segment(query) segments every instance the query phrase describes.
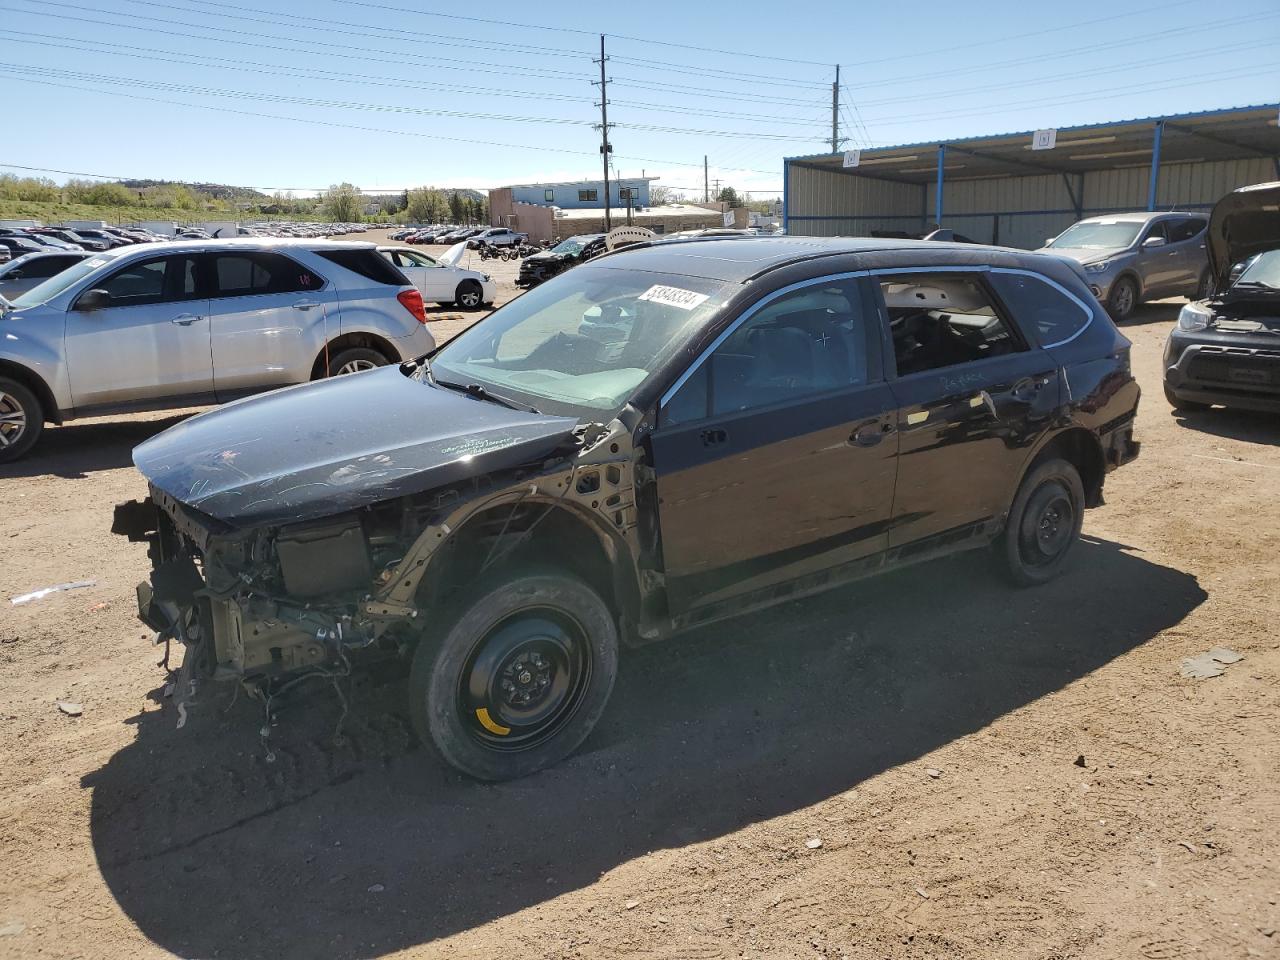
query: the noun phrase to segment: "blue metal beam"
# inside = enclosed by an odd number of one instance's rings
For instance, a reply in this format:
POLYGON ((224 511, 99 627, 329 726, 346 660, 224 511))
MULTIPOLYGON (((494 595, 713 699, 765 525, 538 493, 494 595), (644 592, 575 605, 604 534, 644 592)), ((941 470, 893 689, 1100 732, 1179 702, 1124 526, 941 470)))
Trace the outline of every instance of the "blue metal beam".
POLYGON ((1154 129, 1151 166, 1149 178, 1147 211, 1156 211, 1157 194, 1160 166, 1160 161, 1162 138, 1164 126, 1164 120, 1157 120, 1154 129))
POLYGON ((946 144, 939 144, 937 150, 937 171, 935 201, 935 224, 940 228, 942 224, 944 205, 944 168, 946 152, 946 144))

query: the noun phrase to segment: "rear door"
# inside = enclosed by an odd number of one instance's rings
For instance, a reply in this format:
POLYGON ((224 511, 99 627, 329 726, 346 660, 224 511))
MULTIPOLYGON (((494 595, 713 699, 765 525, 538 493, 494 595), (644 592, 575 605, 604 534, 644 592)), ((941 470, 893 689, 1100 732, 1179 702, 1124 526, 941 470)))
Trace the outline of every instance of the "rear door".
POLYGON ((751 306, 664 397, 651 443, 657 480, 663 559, 673 613, 871 556, 885 548, 896 469, 895 400, 883 378, 874 304, 864 282, 848 277, 816 280, 751 306))
POLYGON ((316 272, 281 253, 248 250, 202 254, 202 267, 210 292, 210 319, 214 387, 220 402, 250 391, 309 380, 312 366, 326 340, 326 331, 337 336, 339 322, 334 291, 316 272))
POLYGON ((978 532, 976 525, 999 517, 1007 507, 1007 495, 1034 440, 1047 428, 1058 401, 1059 373, 1052 358, 1012 322, 998 302, 981 271, 890 272, 876 277, 885 331, 893 351, 888 364, 896 373, 890 384, 898 405, 896 417, 900 455, 889 547, 923 544, 939 535, 978 532))
POLYGON ((213 400, 208 303, 198 285, 196 255, 168 255, 135 260, 94 286, 110 294, 110 305, 90 312, 78 308, 78 297, 67 314, 65 348, 74 403, 77 409, 134 404, 144 407, 156 401, 189 398, 194 404, 213 400))
POLYGON ((1203 217, 1182 216, 1167 222, 1168 247, 1171 266, 1171 283, 1175 289, 1170 291, 1183 295, 1194 295, 1199 287, 1201 278, 1208 269, 1205 233, 1207 222, 1203 217))

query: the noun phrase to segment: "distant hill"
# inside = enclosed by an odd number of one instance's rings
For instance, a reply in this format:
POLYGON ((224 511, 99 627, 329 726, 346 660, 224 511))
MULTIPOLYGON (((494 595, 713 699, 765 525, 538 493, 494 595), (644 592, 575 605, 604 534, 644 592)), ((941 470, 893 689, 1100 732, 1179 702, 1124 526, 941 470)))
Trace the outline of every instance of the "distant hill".
POLYGON ((215 199, 233 202, 264 202, 272 199, 267 195, 254 189, 229 185, 209 183, 183 183, 159 180, 125 180, 119 182, 125 187, 134 190, 141 190, 153 187, 170 186, 183 186, 192 191, 215 199))

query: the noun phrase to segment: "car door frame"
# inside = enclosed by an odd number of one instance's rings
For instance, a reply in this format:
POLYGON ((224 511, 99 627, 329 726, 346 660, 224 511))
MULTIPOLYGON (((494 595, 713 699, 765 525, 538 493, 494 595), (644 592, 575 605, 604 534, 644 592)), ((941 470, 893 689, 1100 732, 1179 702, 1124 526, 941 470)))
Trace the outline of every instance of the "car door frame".
MULTIPOLYGON (((129 259, 127 263, 119 264, 100 278, 85 280, 68 296, 65 317, 63 354, 75 417, 103 413, 203 405, 214 401, 212 358, 210 352, 209 301, 200 270, 200 250, 193 249, 158 252, 129 259), (174 261, 188 258, 193 263, 195 288, 193 296, 175 299, 162 299, 153 303, 107 306, 90 313, 107 313, 114 310, 150 309, 162 319, 150 321, 158 330, 193 341, 202 334, 203 348, 192 342, 186 345, 193 350, 202 351, 208 362, 204 378, 197 387, 159 392, 153 388, 164 386, 157 383, 146 396, 125 397, 128 388, 113 389, 108 396, 101 390, 95 392, 96 400, 83 399, 88 392, 77 388, 77 368, 71 339, 78 334, 73 329, 74 317, 88 312, 76 309, 81 297, 122 272, 156 260, 174 261)), ((163 298, 171 295, 173 283, 166 264, 163 298)), ((133 351, 135 358, 141 352, 133 351)))
POLYGON ((1182 240, 1174 241, 1170 238, 1167 244, 1171 254, 1176 260, 1178 274, 1172 286, 1176 288, 1170 291, 1176 294, 1193 297, 1199 291, 1201 276, 1208 270, 1208 259, 1206 249, 1208 222, 1204 216, 1191 213, 1186 213, 1166 221, 1166 237, 1172 225, 1184 222, 1198 221, 1201 228, 1192 237, 1182 240))
MULTIPOLYGON (((1049 284, 1085 310, 1090 319, 1063 344, 1083 334, 1094 318, 1093 311, 1074 294, 1043 274, 1025 268, 962 264, 919 266, 897 265, 869 270, 879 311, 886 380, 899 399, 900 411, 917 404, 908 403, 909 388, 931 376, 946 379, 948 370, 954 370, 952 394, 938 398, 937 407, 951 405, 981 417, 980 410, 1000 422, 1000 406, 978 379, 970 379, 976 366, 978 378, 986 370, 1007 364, 1012 353, 899 376, 888 311, 876 278, 882 276, 950 273, 974 275, 981 278, 994 273, 1028 276, 1049 284)), ((1015 355, 1025 356, 1036 373, 1023 376, 1033 394, 1027 408, 1036 411, 1039 427, 1016 438, 1016 449, 1023 451, 1034 448, 1052 427, 1053 417, 1061 402, 1062 368, 1047 348, 1061 344, 1042 344, 1036 331, 1020 321, 990 282, 982 283, 992 307, 1025 347, 1015 355)), ((918 536, 900 536, 899 500, 895 497, 888 555, 889 565, 951 553, 987 539, 1002 525, 1009 483, 993 483, 993 509, 918 536)), ((903 488, 903 464, 910 466, 912 429, 934 421, 930 414, 913 424, 914 413, 907 413, 897 424, 900 454, 899 489, 903 488)), ((1021 464, 1023 456, 1008 458, 1021 464)))
POLYGON ((894 399, 888 388, 882 338, 867 332, 867 382, 816 392, 795 399, 741 411, 733 411, 676 424, 664 424, 662 413, 676 394, 742 325, 750 320, 762 308, 797 289, 838 281, 852 281, 857 291, 864 324, 878 323, 873 296, 867 285, 868 270, 834 272, 791 282, 755 298, 722 322, 721 330, 662 392, 654 407, 655 428, 648 437, 659 498, 656 523, 663 546, 663 567, 668 579, 668 594, 673 626, 679 627, 716 618, 747 607, 771 605, 784 595, 794 596, 823 590, 835 583, 857 579, 879 568, 885 555, 897 461, 896 432, 881 425, 892 422, 894 399), (893 463, 888 492, 888 511, 883 523, 859 540, 866 548, 853 551, 852 557, 836 551, 829 563, 799 569, 785 558, 762 569, 752 569, 750 577, 699 596, 684 590, 671 592, 670 559, 661 507, 663 467, 653 443, 666 441, 674 433, 715 433, 717 423, 754 418, 861 394, 878 399, 885 413, 850 418, 839 426, 826 428, 851 444, 861 431, 872 429, 894 447, 885 449, 893 463))

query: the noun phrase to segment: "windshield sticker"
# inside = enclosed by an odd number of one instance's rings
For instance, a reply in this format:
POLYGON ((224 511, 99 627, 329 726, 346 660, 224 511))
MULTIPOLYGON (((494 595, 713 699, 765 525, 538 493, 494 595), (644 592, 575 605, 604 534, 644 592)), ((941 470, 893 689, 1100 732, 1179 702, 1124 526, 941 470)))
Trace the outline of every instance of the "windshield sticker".
POLYGON ((702 294, 676 287, 660 285, 653 285, 637 299, 644 301, 648 301, 676 307, 688 311, 693 310, 709 299, 709 295, 702 294))

